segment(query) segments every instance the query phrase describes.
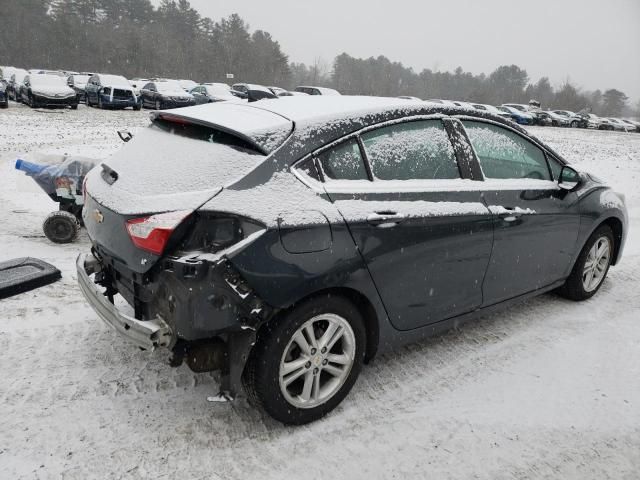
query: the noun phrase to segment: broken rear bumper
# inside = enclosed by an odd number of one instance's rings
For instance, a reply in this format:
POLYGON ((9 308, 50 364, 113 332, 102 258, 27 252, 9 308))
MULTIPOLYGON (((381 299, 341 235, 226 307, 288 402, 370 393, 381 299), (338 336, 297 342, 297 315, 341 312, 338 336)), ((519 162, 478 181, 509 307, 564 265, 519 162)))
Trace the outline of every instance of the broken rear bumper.
POLYGON ((102 320, 129 341, 144 349, 153 349, 159 347, 172 347, 175 341, 172 331, 168 324, 159 317, 144 321, 138 320, 119 311, 117 307, 106 298, 99 286, 94 283, 90 276, 100 271, 101 267, 99 263, 92 254, 80 254, 77 258, 76 263, 78 283, 83 294, 91 306, 102 320))

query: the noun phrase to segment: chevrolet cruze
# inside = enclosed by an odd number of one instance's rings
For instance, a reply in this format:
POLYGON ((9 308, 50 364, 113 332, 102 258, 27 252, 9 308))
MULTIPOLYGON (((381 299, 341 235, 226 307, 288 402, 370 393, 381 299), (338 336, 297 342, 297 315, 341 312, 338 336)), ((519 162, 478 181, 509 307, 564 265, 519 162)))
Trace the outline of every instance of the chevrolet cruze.
POLYGON ((599 290, 610 267, 620 261, 628 224, 624 198, 597 178, 569 166, 561 155, 510 121, 484 112, 406 100, 363 97, 313 97, 309 96, 245 103, 219 103, 153 113, 151 124, 86 177, 84 219, 92 244, 91 251, 77 257, 78 281, 85 296, 101 319, 139 347, 171 349, 173 366, 185 363, 196 372, 220 370, 224 395, 232 397, 244 391, 252 401, 282 423, 301 424, 320 418, 338 405, 352 388, 364 363, 383 351, 420 339, 521 300, 553 290, 573 300, 586 300, 599 290))

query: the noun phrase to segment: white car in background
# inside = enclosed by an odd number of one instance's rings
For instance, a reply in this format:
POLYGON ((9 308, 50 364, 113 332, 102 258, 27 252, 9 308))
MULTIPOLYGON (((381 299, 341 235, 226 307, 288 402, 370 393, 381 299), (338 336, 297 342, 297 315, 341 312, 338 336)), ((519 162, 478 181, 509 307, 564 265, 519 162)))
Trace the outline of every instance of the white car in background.
POLYGON ((611 126, 613 126, 613 129, 617 131, 632 132, 636 130, 636 128, 632 125, 630 125, 622 120, 617 118, 607 118, 608 121, 611 126))
POLYGON ((478 104, 474 103, 470 105, 472 105, 476 110, 485 111, 492 114, 511 120, 511 113, 499 110, 497 107, 491 105, 485 104, 478 104))

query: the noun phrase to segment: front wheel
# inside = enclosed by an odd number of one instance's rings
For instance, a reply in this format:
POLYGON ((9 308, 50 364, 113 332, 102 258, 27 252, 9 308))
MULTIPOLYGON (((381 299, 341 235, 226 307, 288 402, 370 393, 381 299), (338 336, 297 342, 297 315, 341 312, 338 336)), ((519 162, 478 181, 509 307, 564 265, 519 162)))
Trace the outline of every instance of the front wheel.
POLYGON ((606 225, 602 225, 593 233, 583 248, 576 262, 570 275, 563 286, 557 292, 566 298, 576 301, 586 300, 594 295, 600 288, 606 277, 613 258, 615 241, 613 233, 610 227, 606 225))
POLYGON ((282 423, 299 425, 315 421, 333 410, 346 396, 354 385, 364 361, 366 337, 362 316, 353 304, 344 298, 330 295, 323 295, 303 302, 285 314, 272 320, 261 331, 244 373, 243 380, 250 401, 263 409, 274 418, 282 423))

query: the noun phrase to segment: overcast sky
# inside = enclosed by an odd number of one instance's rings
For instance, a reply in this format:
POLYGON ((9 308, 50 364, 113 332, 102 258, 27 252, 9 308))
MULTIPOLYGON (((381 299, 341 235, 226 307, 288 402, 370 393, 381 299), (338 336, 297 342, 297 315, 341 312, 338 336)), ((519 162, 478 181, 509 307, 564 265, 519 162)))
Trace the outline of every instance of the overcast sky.
POLYGON ((250 24, 251 30, 262 29, 270 32, 293 61, 311 63, 320 56, 330 64, 337 54, 344 52, 357 57, 385 55, 393 61, 399 61, 417 71, 427 68, 435 70, 452 70, 459 66, 474 73, 489 73, 499 65, 514 63, 526 69, 532 81, 547 75, 556 86, 568 78, 581 87, 588 90, 615 88, 621 89, 636 102, 640 99, 640 0, 349 0, 190 0, 192 4, 201 14, 216 19, 237 12, 250 24))

